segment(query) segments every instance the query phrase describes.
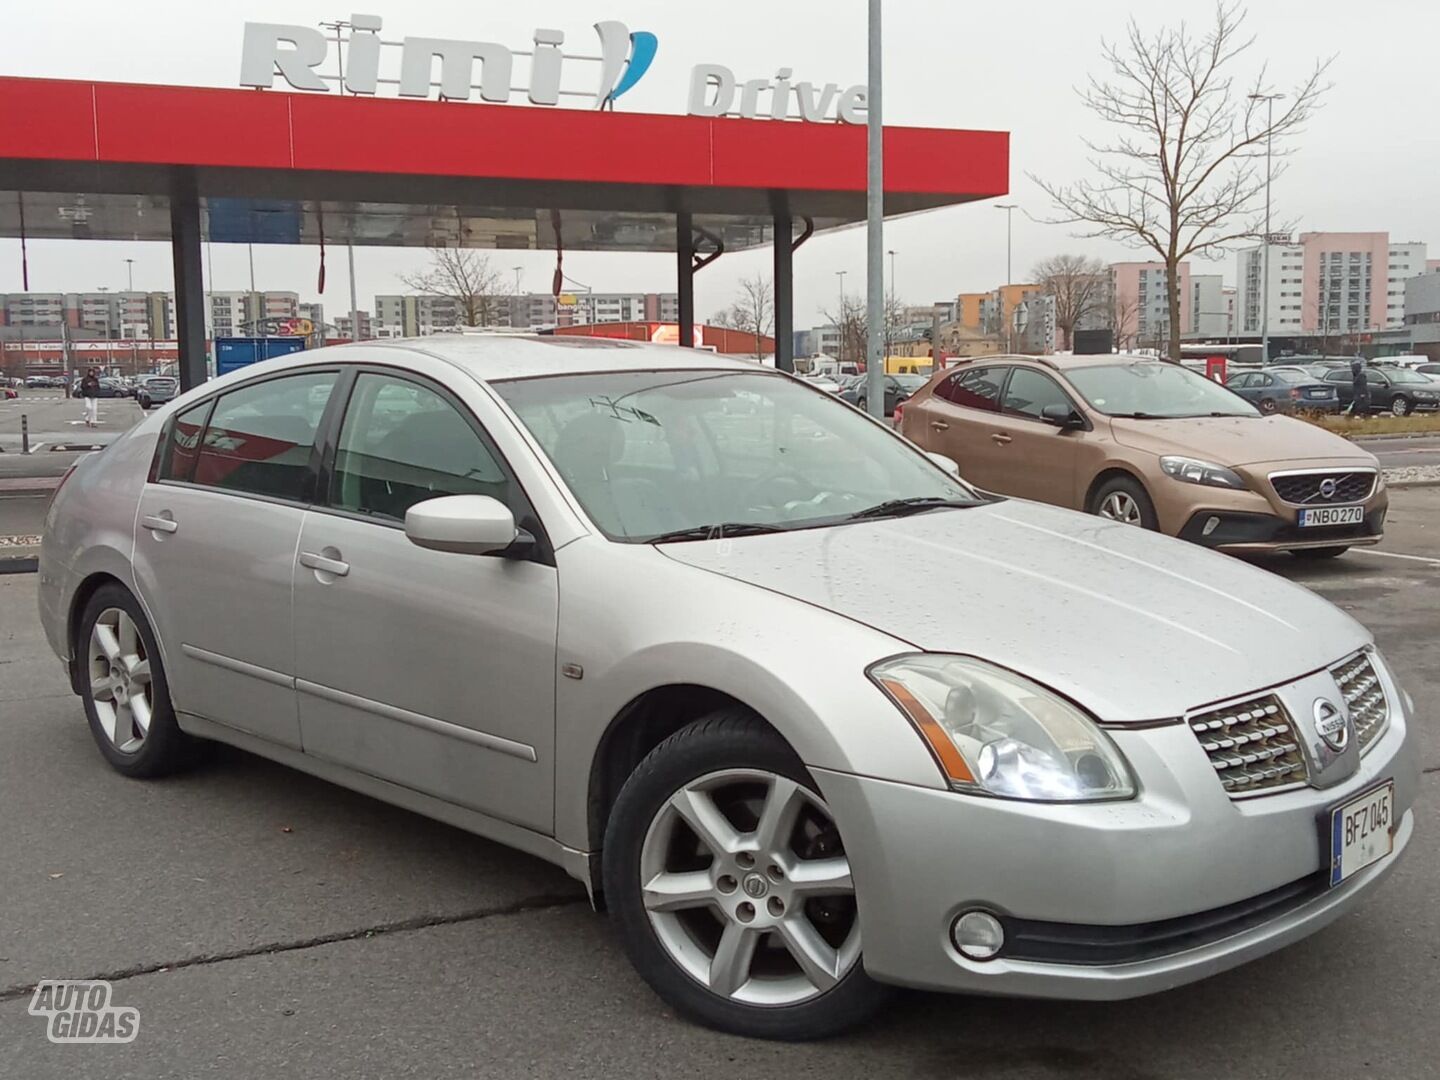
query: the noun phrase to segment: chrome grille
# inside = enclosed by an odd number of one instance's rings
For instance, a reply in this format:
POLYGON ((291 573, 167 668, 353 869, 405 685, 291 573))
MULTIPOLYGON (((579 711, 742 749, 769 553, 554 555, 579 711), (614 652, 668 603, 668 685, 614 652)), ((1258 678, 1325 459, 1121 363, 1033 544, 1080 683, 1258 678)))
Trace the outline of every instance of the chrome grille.
POLYGON ((1389 712, 1388 703, 1384 690, 1369 654, 1363 652, 1330 670, 1346 703, 1353 721, 1358 744, 1362 753, 1385 729, 1389 712))
POLYGON ((1377 482, 1377 472, 1365 470, 1352 471, 1338 470, 1271 474, 1270 481, 1278 496, 1285 502, 1297 505, 1325 505, 1362 502, 1370 497, 1377 482), (1322 485, 1328 487, 1326 481, 1332 481, 1334 486, 1329 496, 1322 492, 1322 485))
POLYGON ((1307 778, 1306 766, 1289 717, 1279 699, 1272 694, 1192 715, 1188 722, 1227 793, 1233 798, 1305 782, 1307 778))

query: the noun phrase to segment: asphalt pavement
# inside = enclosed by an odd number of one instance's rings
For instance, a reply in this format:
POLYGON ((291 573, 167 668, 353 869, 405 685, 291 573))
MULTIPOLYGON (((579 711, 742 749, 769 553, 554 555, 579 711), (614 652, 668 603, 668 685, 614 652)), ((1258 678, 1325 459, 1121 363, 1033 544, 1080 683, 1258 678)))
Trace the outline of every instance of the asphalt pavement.
POLYGON ((1400 438, 1360 439, 1355 441, 1379 458, 1382 468, 1391 469, 1427 465, 1440 465, 1440 436, 1413 436, 1400 438))
POLYGON ((821 1045, 775 1045, 718 1035, 675 1018, 632 972, 603 916, 592 914, 579 887, 547 863, 225 748, 196 773, 159 782, 127 781, 106 767, 36 623, 34 574, 0 577, 0 825, 0 1077, 617 1077, 737 1075, 758 1078, 975 1077, 984 1080, 1156 1080, 1160 1078, 1410 1078, 1433 1075, 1440 1048, 1435 1002, 1440 995, 1440 774, 1440 661, 1435 651, 1440 560, 1440 488, 1397 490, 1384 549, 1314 565, 1279 556, 1262 564, 1324 594, 1371 627, 1417 703, 1424 776, 1416 839, 1402 864, 1360 909, 1305 942, 1214 979, 1145 999, 1104 1005, 999 1000, 907 993, 865 1030, 821 1045), (55 1046, 46 1041, 44 1021, 26 1013, 33 983, 53 977, 110 977, 116 1004, 140 1009, 140 1035, 126 1046, 55 1046))

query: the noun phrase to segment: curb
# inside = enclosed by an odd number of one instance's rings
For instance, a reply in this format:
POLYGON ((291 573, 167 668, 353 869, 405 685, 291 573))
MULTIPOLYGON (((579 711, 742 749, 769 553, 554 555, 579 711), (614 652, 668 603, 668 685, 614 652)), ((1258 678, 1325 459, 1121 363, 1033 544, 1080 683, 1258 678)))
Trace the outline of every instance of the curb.
POLYGON ((1357 443, 1376 441, 1388 441, 1433 438, 1440 438, 1440 430, 1429 432, 1390 433, 1350 436, 1346 436, 1339 432, 1335 432, 1350 441, 1357 443))

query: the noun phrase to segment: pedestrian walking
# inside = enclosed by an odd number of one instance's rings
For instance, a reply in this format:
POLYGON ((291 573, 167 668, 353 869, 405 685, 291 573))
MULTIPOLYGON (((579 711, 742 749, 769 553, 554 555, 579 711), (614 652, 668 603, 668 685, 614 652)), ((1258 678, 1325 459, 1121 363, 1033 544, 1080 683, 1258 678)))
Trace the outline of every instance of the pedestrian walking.
POLYGON ((81 395, 84 400, 85 420, 87 427, 95 427, 98 423, 98 401, 100 382, 96 369, 90 368, 81 381, 80 387, 81 395))
POLYGON ((1365 377, 1365 360, 1358 356, 1350 361, 1350 388, 1351 392, 1350 409, 1350 416, 1370 416, 1370 380, 1365 377))

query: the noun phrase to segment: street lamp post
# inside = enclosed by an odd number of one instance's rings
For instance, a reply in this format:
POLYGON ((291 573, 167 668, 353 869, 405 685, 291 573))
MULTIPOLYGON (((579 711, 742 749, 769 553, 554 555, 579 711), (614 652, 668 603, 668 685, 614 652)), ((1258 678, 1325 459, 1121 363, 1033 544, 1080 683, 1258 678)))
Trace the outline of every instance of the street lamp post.
POLYGON ((866 92, 867 134, 867 256, 866 279, 867 301, 866 368, 867 402, 870 414, 881 421, 885 415, 884 302, 884 250, 882 68, 882 0, 868 0, 868 72, 866 92))
POLYGON ((885 353, 887 360, 893 348, 893 330, 892 321, 895 315, 896 301, 896 276, 895 265, 896 253, 895 249, 889 249, 887 253, 890 260, 890 280, 885 315, 885 353))
POLYGON ((1269 363, 1268 328, 1269 306, 1268 302, 1269 284, 1271 213, 1272 150, 1273 136, 1273 103, 1285 96, 1281 93, 1248 95, 1250 100, 1266 102, 1267 111, 1265 207, 1265 217, 1262 253, 1262 300, 1261 325, 1262 345, 1261 364, 1269 363))
POLYGON ((836 272, 839 282, 839 307, 837 311, 837 327, 839 334, 839 355, 837 359, 838 363, 843 365, 845 353, 845 340, 847 331, 846 322, 846 298, 844 281, 847 271, 842 270, 836 272))
POLYGON ((1007 353, 1013 351, 1013 317, 1006 314, 1006 289, 1012 282, 1012 229, 1013 211, 1018 208, 1018 204, 995 204, 995 208, 1005 211, 1007 220, 1006 231, 1006 279, 1000 295, 1000 315, 1005 324, 1007 353))
POLYGON ((133 264, 135 260, 132 258, 127 258, 124 260, 127 265, 127 292, 133 292, 133 264))

